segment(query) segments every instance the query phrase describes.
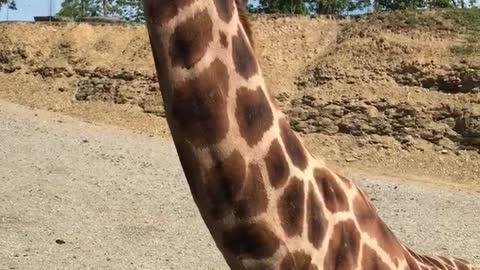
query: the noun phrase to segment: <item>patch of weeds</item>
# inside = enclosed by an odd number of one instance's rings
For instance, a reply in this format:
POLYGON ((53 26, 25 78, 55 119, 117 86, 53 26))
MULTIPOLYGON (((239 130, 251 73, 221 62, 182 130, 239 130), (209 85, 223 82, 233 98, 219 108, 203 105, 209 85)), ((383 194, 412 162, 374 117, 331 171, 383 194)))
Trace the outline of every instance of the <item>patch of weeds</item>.
POLYGON ((474 45, 466 44, 468 45, 458 46, 453 46, 450 50, 453 54, 461 56, 473 56, 480 55, 480 44, 472 44, 474 45))
POLYGON ((417 14, 411 13, 413 12, 409 12, 404 15, 406 15, 405 18, 404 23, 409 26, 417 26, 415 25, 419 24, 419 20, 416 15, 417 14))
POLYGON ((445 17, 448 19, 452 19, 453 20, 459 25, 463 27, 464 27, 467 32, 477 32, 477 34, 480 34, 480 9, 477 9, 473 8, 471 9, 453 9, 449 10, 445 13, 445 17))
POLYGON ((465 35, 465 43, 460 46, 455 46, 451 48, 451 52, 456 55, 463 56, 475 56, 480 55, 480 9, 468 9, 458 10, 450 10, 445 13, 445 17, 454 21, 455 23, 463 28, 463 32, 465 35))
POLYGON ((480 41, 480 36, 472 35, 470 35, 466 37, 465 40, 467 43, 472 44, 479 43, 480 41))

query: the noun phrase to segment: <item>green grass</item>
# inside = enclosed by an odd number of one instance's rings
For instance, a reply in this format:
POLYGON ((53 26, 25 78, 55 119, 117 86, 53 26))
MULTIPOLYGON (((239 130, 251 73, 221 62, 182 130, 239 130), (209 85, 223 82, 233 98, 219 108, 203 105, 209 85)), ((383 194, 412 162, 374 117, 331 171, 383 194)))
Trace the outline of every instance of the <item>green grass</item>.
POLYGON ((480 34, 480 9, 476 8, 474 9, 466 9, 462 10, 460 9, 456 9, 448 10, 445 14, 446 19, 450 19, 455 21, 460 26, 464 27, 467 32, 473 32, 477 34, 480 34))
POLYGON ((455 46, 449 49, 454 54, 458 56, 475 56, 479 55, 480 57, 480 44, 477 44, 473 45, 469 45, 455 46))
POLYGON ((438 36, 444 35, 461 34, 464 38, 464 43, 450 48, 450 52, 455 55, 460 57, 471 56, 480 56, 480 8, 468 9, 452 9, 440 9, 435 11, 429 10, 407 10, 391 12, 383 12, 370 14, 362 17, 358 20, 342 29, 342 35, 346 37, 353 35, 364 35, 366 29, 373 29, 378 28, 390 31, 397 32, 409 31, 413 29, 434 33, 438 36))
POLYGON ((455 55, 460 56, 480 56, 480 9, 468 9, 464 10, 450 10, 443 15, 448 19, 452 20, 458 25, 463 28, 463 32, 465 35, 465 41, 463 45, 459 46, 455 46, 451 48, 451 52, 455 55))

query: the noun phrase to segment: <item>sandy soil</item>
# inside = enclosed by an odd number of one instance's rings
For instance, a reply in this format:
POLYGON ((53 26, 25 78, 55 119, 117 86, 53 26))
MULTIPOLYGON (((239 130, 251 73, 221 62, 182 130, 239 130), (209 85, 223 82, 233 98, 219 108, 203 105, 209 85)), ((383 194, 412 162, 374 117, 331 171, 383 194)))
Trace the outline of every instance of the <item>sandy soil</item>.
MULTIPOLYGON (((10 103, 0 102, 0 192, 0 269, 227 269, 209 234, 193 202, 171 141, 135 134, 130 131, 111 126, 89 124, 59 114, 29 109, 10 103)), ((480 193, 431 185, 408 182, 390 178, 367 176, 361 173, 347 172, 366 190, 382 216, 401 240, 421 253, 457 256, 480 262, 479 199, 480 193)))

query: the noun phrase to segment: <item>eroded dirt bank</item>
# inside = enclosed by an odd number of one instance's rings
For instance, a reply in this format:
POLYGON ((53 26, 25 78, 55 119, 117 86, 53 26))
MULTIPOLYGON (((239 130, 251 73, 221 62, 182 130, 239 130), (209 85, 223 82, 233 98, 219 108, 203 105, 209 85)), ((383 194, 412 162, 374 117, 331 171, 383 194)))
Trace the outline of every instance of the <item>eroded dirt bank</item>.
MULTIPOLYGON (((346 20, 304 17, 259 16, 253 18, 258 55, 269 85, 284 110, 289 114, 292 126, 303 135, 315 153, 338 165, 394 174, 423 176, 427 180, 479 185, 480 170, 480 57, 476 50, 476 31, 455 16, 425 12, 420 14, 393 14, 346 20)), ((149 46, 144 25, 95 25, 70 23, 57 25, 39 24, 0 24, 0 98, 32 107, 62 112, 84 120, 118 125, 156 136, 168 135, 149 46)))

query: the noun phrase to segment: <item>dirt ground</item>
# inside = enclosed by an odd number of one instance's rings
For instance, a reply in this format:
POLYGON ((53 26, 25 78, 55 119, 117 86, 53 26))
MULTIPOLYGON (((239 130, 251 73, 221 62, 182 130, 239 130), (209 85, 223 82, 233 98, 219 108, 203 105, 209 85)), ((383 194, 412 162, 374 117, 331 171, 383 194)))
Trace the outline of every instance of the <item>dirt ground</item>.
MULTIPOLYGON (((86 123, 65 115, 41 110, 31 110, 19 105, 0 101, 0 224, 0 270, 75 269, 145 269, 222 270, 228 268, 216 247, 194 203, 171 140, 139 134, 113 126, 86 123)), ((364 173, 347 173, 366 191, 382 217, 400 241, 421 254, 452 256, 468 259, 475 263, 480 263, 479 222, 480 193, 425 183, 420 184, 393 178, 371 177, 364 173)))
MULTIPOLYGON (((440 16, 426 12, 417 14, 395 14, 357 19, 332 19, 317 17, 257 16, 252 18, 257 47, 256 51, 269 86, 290 118, 292 127, 299 132, 316 155, 323 157, 334 166, 378 174, 393 175, 407 179, 480 189, 480 57, 476 52, 465 49, 475 45, 475 36, 469 28, 454 17, 440 16)), ((166 124, 151 54, 144 25, 37 24, 17 23, 0 25, 0 99, 39 109, 44 109, 69 115, 84 121, 111 124, 156 137, 170 137, 166 124)))

